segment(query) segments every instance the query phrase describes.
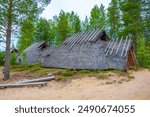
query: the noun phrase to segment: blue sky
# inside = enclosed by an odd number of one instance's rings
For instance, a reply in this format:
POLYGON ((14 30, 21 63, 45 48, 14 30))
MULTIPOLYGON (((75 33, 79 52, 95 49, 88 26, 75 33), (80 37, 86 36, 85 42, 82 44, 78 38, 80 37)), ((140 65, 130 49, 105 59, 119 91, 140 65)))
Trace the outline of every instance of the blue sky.
POLYGON ((110 0, 52 0, 51 2, 42 14, 41 16, 47 19, 53 19, 51 18, 55 15, 58 15, 61 9, 65 11, 65 12, 69 12, 73 11, 77 13, 82 21, 83 19, 84 21, 86 14, 89 18, 90 15, 90 12, 91 10, 96 4, 100 6, 102 2, 102 4, 105 6, 106 9, 111 1, 112 0, 110 0))

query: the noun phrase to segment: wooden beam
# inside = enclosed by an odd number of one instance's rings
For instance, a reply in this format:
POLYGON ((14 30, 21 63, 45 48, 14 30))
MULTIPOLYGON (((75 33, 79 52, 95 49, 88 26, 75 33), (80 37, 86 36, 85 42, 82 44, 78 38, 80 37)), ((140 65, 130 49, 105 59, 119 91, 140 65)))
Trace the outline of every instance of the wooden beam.
POLYGON ((55 78, 55 76, 49 76, 51 77, 39 78, 30 80, 20 81, 16 83, 18 84, 31 83, 36 82, 40 82, 54 80, 55 78))
POLYGON ((136 59, 132 48, 131 53, 131 55, 134 62, 134 65, 136 65, 136 59))
POLYGON ((46 82, 34 82, 36 83, 31 83, 17 84, 0 84, 0 88, 14 87, 28 86, 41 85, 46 85, 48 83, 46 82))

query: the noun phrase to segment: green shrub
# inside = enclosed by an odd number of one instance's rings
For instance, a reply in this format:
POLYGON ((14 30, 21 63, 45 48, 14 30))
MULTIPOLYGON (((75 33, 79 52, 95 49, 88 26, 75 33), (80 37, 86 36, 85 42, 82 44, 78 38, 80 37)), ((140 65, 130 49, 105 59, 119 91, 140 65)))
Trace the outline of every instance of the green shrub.
POLYGON ((61 71, 57 73, 57 75, 65 77, 74 76, 72 75, 76 74, 76 71, 68 70, 64 70, 66 71, 61 71))
POLYGON ((140 40, 138 45, 137 48, 137 56, 138 66, 148 68, 150 68, 150 47, 145 46, 145 42, 142 40, 140 40))
POLYGON ((5 61, 5 53, 0 51, 0 65, 4 65, 5 61))
POLYGON ((10 57, 10 64, 12 65, 16 65, 17 64, 16 59, 17 61, 17 57, 16 53, 12 53, 10 57))
POLYGON ((27 56, 25 52, 22 52, 22 64, 21 64, 23 68, 24 69, 28 69, 27 58, 27 56))

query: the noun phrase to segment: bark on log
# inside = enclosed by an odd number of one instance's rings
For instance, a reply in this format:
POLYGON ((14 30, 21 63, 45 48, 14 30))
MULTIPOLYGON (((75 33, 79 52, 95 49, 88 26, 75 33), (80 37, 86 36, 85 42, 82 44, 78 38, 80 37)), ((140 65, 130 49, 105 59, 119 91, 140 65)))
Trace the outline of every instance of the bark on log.
POLYGON ((55 79, 55 76, 49 76, 51 77, 39 78, 31 80, 20 81, 16 83, 18 84, 22 84, 27 83, 38 82, 49 81, 55 79))
POLYGON ((36 83, 31 83, 17 84, 0 84, 0 88, 12 87, 16 87, 27 86, 40 85, 44 85, 48 83, 46 82, 34 82, 36 83))

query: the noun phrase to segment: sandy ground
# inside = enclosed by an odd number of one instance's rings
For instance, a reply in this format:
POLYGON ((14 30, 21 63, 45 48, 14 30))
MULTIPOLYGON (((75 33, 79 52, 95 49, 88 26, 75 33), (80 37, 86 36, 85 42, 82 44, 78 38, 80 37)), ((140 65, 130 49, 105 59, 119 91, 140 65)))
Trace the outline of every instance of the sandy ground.
MULTIPOLYGON (((123 100, 129 99, 133 100, 138 99, 150 99, 150 71, 146 69, 143 69, 143 70, 131 72, 134 77, 134 79, 130 81, 129 82, 125 81, 121 83, 115 82, 118 80, 110 80, 113 82, 111 83, 107 83, 110 79, 118 79, 118 77, 109 78, 108 81, 106 81, 100 80, 94 77, 86 77, 80 78, 64 81, 50 81, 47 86, 41 87, 31 87, 13 88, 9 88, 1 90, 0 91, 0 99, 6 99, 20 100, 31 99, 40 100, 44 99, 49 100, 60 99, 79 99, 83 100, 100 99, 125 99, 123 100)), ((2 78, 2 74, 0 71, 0 83, 5 83, 1 80, 2 78)))

